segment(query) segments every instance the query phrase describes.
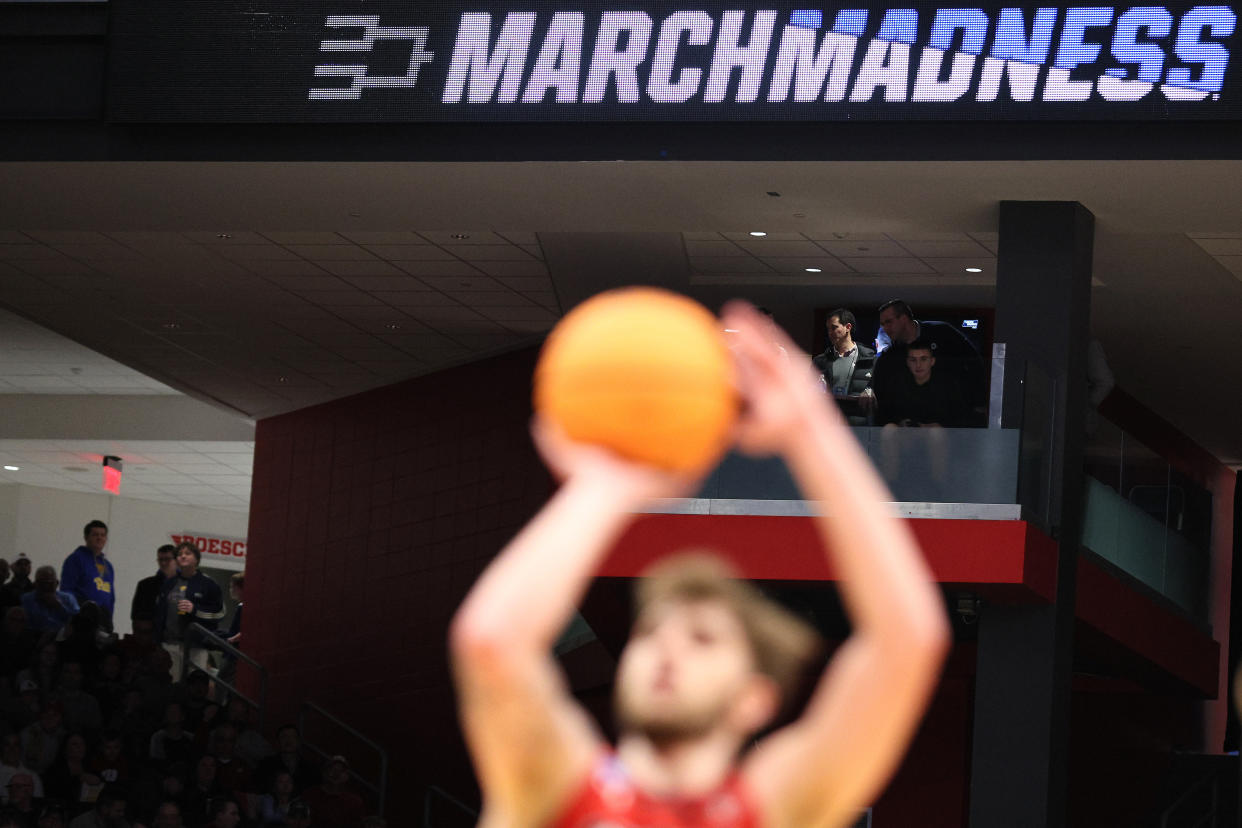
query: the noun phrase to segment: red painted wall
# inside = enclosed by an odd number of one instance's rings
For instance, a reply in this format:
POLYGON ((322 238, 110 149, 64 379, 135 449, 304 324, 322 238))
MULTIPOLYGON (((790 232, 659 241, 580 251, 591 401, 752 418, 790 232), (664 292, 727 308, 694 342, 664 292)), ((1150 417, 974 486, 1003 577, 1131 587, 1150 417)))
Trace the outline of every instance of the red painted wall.
MULTIPOLYGON (((302 700, 314 701, 386 746, 391 756, 389 817, 401 826, 421 820, 421 786, 434 783, 467 800, 474 799, 473 781, 459 735, 446 663, 445 636, 449 618, 480 570, 546 498, 551 485, 528 439, 529 381, 535 354, 525 350, 259 422, 257 433, 249 540, 246 631, 250 651, 270 670, 271 725, 294 718, 302 700)), ((963 825, 969 739, 969 678, 959 675, 946 683, 908 761, 876 810, 876 826, 949 826, 963 825)), ((363 751, 343 739, 360 772, 370 766, 363 751)))
MULTIPOLYGON (((246 631, 249 650, 270 670, 272 724, 293 719, 302 700, 312 700, 385 745, 391 754, 390 813, 401 824, 412 824, 421 804, 412 791, 430 781, 470 795, 468 767, 459 740, 446 661, 445 635, 450 616, 484 564, 543 502, 551 484, 531 448, 528 435, 530 375, 535 354, 525 350, 259 422, 257 430, 249 540, 246 631)), ((342 742, 364 768, 368 759, 358 748, 342 742)))

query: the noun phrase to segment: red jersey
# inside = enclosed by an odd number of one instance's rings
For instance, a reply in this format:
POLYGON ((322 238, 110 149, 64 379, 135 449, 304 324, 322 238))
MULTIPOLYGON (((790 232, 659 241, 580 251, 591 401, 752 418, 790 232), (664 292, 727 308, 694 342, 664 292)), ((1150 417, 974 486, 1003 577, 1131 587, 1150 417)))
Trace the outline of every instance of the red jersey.
POLYGON ((549 828, 760 828, 758 810, 735 771, 716 790, 704 796, 691 798, 659 798, 641 791, 613 752, 602 754, 581 788, 571 799, 559 817, 550 822, 549 828))

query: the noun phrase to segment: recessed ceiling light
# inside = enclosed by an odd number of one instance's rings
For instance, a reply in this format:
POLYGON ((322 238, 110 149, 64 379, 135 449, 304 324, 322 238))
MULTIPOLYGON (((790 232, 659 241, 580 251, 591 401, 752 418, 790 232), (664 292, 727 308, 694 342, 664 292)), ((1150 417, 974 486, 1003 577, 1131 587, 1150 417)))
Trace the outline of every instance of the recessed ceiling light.
POLYGON ((452 233, 451 238, 460 240, 469 239, 471 234, 464 233, 452 233))
POLYGON ((277 379, 277 383, 282 384, 287 384, 291 380, 286 376, 278 376, 277 379))
POLYGON ((384 327, 390 331, 398 331, 402 329, 402 324, 398 322, 387 322, 384 327))
POLYGON ((756 237, 762 237, 767 235, 767 233, 763 231, 750 231, 749 235, 756 237))
POLYGON ((981 273, 983 268, 974 267, 965 267, 966 272, 971 273, 981 273))
POLYGON ((175 330, 180 329, 181 326, 180 323, 171 321, 160 324, 162 328, 168 330, 175 330))
POLYGON ((817 273, 822 272, 822 268, 812 267, 807 267, 804 271, 811 273, 817 273))
POLYGON ((9 471, 19 471, 21 467, 14 465, 4 465, 4 470, 9 471))
POLYGON ((224 240, 228 240, 233 238, 231 234, 227 233, 219 233, 215 235, 219 239, 224 240))

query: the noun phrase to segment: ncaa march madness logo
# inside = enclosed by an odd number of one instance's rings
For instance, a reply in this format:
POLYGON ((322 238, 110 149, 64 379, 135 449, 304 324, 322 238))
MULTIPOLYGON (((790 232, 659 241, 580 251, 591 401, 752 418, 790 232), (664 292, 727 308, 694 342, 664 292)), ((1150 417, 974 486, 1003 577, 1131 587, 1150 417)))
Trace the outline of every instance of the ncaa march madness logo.
POLYGON ((942 104, 961 111, 971 103, 1030 104, 1212 103, 1221 99, 1238 15, 1230 6, 1202 5, 1171 10, 1163 6, 1111 7, 915 8, 775 11, 769 9, 584 11, 580 10, 464 12, 437 25, 383 25, 379 15, 327 15, 308 101, 351 101, 379 94, 415 94, 449 110, 500 105, 541 106, 577 111, 605 106, 622 113, 638 104, 650 109, 777 104, 810 110, 825 105, 942 104), (403 71, 379 70, 368 57, 394 47, 400 50, 403 71))

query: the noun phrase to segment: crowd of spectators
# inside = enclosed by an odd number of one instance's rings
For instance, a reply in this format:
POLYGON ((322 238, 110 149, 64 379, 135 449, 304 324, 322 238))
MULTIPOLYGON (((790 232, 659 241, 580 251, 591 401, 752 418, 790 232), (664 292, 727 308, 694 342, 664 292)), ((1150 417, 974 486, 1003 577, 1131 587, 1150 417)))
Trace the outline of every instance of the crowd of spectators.
MULTIPOLYGON (((335 756, 324 765, 305 751, 295 726, 280 727, 273 744, 256 729, 251 704, 215 681, 203 640, 185 640, 193 621, 212 629, 224 614, 218 585, 198 571, 199 554, 193 544, 163 547, 157 553, 158 572, 138 584, 131 613, 133 632, 121 638, 113 632, 114 572, 103 554, 108 527, 95 520, 84 529, 85 544, 67 558, 59 578, 54 566, 39 566, 31 579, 32 561, 22 553, 11 564, 0 560, 0 828, 267 828, 366 828, 383 824, 366 815, 363 799, 353 790, 347 759, 335 756), (179 659, 184 647, 190 653, 184 674, 179 659)), ((227 640, 240 644, 240 613, 236 613, 227 640)), ((238 599, 245 579, 236 577, 233 586, 238 599)))
POLYGON ((829 312, 826 322, 828 344, 824 352, 812 358, 815 367, 820 374, 825 391, 832 394, 853 426, 872 424, 887 427, 965 427, 982 425, 986 388, 985 365, 974 345, 950 324, 932 320, 916 320, 909 304, 897 298, 879 307, 880 332, 874 349, 854 340, 858 334, 856 316, 844 307, 829 312))

